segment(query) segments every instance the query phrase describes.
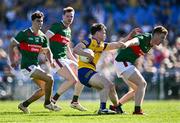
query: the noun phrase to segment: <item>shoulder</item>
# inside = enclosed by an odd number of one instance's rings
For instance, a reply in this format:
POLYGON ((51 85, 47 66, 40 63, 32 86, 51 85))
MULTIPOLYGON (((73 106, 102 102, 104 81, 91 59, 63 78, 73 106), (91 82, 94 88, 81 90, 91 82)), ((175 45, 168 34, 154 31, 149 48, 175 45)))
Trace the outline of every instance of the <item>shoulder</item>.
POLYGON ((61 24, 57 22, 52 24, 51 23, 50 29, 52 29, 60 27, 61 25, 61 24))
POLYGON ((46 35, 44 34, 45 33, 40 30, 39 33, 40 36, 46 37, 46 35))
POLYGON ((29 31, 30 33, 30 29, 24 29, 26 30, 22 30, 17 33, 16 37, 22 37, 20 36, 24 37, 26 34, 27 36, 29 31))
POLYGON ((151 33, 141 33, 143 34, 139 34, 134 37, 134 38, 143 39, 151 37, 151 33))
POLYGON ((92 40, 93 39, 88 38, 81 41, 81 43, 85 44, 87 46, 91 44, 92 40))
POLYGON ((53 26, 57 26, 62 24, 60 22, 56 22, 51 25, 53 26))
POLYGON ((30 32, 30 31, 29 27, 28 29, 21 30, 18 34, 24 34, 30 32))

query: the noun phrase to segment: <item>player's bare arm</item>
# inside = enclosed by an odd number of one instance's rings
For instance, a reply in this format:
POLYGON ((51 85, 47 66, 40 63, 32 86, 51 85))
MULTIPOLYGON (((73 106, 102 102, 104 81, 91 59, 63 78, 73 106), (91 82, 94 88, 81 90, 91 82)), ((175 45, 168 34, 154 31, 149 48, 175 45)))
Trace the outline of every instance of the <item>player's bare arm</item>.
POLYGON ((136 28, 134 29, 124 38, 123 42, 125 42, 131 39, 136 35, 142 33, 142 30, 140 28, 136 28))
POLYGON ((69 58, 77 63, 77 60, 74 56, 70 47, 70 44, 68 44, 67 49, 67 54, 69 58))
POLYGON ((87 47, 82 43, 77 44, 74 48, 73 51, 75 54, 85 56, 89 58, 91 62, 94 58, 94 56, 93 56, 89 53, 84 52, 83 49, 87 47))
POLYGON ((49 48, 49 47, 45 48, 42 48, 41 52, 45 54, 46 54, 47 57, 50 63, 51 67, 55 67, 55 65, 53 59, 52 54, 49 48))
POLYGON ((138 38, 134 38, 130 40, 129 40, 123 44, 125 44, 125 47, 136 46, 140 44, 139 39, 138 38))
POLYGON ((131 38, 138 34, 142 32, 140 28, 136 28, 132 30, 126 37, 122 38, 121 38, 116 42, 109 43, 106 49, 107 50, 112 50, 120 48, 127 48, 127 47, 124 43, 131 39, 133 39, 131 38))

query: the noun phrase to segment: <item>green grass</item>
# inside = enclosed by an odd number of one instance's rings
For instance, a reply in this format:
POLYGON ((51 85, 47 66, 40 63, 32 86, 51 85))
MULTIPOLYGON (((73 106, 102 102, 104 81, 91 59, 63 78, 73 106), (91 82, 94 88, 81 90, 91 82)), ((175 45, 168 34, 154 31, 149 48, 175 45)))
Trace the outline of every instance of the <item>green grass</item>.
POLYGON ((143 116, 132 115, 133 109, 133 102, 127 103, 127 104, 123 106, 124 110, 129 114, 125 115, 97 115, 94 110, 97 110, 99 106, 99 101, 81 101, 81 104, 88 108, 88 112, 82 112, 72 109, 68 106, 70 101, 64 101, 57 103, 64 109, 59 112, 50 112, 47 110, 43 108, 43 102, 39 101, 34 103, 30 106, 31 112, 31 114, 24 114, 17 109, 18 101, 1 101, 0 104, 0 123, 7 122, 15 122, 20 123, 29 122, 40 123, 38 122, 49 123, 180 123, 180 101, 176 100, 177 101, 173 100, 169 101, 145 101, 143 105, 143 109, 148 114, 143 116))

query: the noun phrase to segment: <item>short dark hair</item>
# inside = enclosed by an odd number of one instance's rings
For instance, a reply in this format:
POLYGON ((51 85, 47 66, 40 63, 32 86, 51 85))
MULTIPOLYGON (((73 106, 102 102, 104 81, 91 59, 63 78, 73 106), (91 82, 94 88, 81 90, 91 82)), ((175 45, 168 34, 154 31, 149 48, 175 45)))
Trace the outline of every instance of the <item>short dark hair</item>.
POLYGON ((39 10, 35 11, 33 14, 32 12, 31 19, 32 21, 36 19, 36 18, 40 18, 38 19, 43 18, 44 18, 44 14, 40 11, 39 10))
POLYGON ((168 31, 165 27, 161 26, 158 26, 154 27, 154 28, 152 32, 152 36, 153 35, 156 33, 162 33, 166 35, 168 34, 168 31))
POLYGON ((65 16, 66 12, 75 12, 75 10, 71 7, 69 6, 63 9, 63 13, 65 16))
POLYGON ((100 23, 95 23, 91 26, 90 31, 92 36, 93 35, 98 31, 102 30, 103 29, 107 30, 106 26, 104 24, 100 23))

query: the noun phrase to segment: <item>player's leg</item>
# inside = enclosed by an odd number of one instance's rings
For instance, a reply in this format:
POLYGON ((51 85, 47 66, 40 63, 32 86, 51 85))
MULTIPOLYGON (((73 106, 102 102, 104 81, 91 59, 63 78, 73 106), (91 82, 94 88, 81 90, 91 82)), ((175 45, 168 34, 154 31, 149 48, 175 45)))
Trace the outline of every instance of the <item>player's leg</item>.
POLYGON ((119 103, 122 105, 134 97, 135 93, 137 89, 137 86, 135 84, 128 80, 124 79, 123 79, 125 82, 129 87, 129 91, 119 99, 119 103))
POLYGON ((57 71, 58 74, 65 79, 65 83, 64 81, 59 87, 56 93, 53 97, 52 101, 55 103, 56 103, 56 102, 61 95, 71 87, 73 86, 71 85, 74 85, 78 80, 77 78, 71 69, 68 65, 63 65, 65 66, 61 66, 63 67, 57 71))
POLYGON ((84 87, 84 85, 83 85, 78 81, 75 85, 73 97, 72 102, 78 102, 78 99, 84 87))
POLYGON ((129 76, 128 80, 135 84, 137 87, 137 89, 135 93, 135 105, 134 114, 143 114, 143 112, 141 110, 141 106, 143 102, 145 93, 145 91, 147 84, 144 78, 139 71, 135 68, 133 74, 132 72, 131 76, 129 76))
POLYGON ((84 85, 83 85, 78 81, 75 85, 73 97, 71 102, 70 107, 76 109, 80 111, 87 111, 87 108, 86 108, 80 104, 78 100, 81 93, 84 87, 84 85))
POLYGON ((32 78, 36 80, 41 80, 45 82, 45 98, 44 107, 50 110, 58 111, 61 109, 55 105, 51 103, 51 99, 52 89, 53 81, 54 81, 52 76, 49 74, 48 74, 42 70, 41 69, 37 69, 31 74, 31 78, 32 78))
POLYGON ((34 80, 36 79, 32 80, 39 86, 39 90, 38 88, 34 93, 35 94, 31 94, 33 95, 31 96, 26 100, 18 105, 18 108, 24 112, 25 113, 30 113, 29 109, 28 108, 29 105, 33 102, 37 100, 44 95, 45 91, 45 82, 40 80, 34 80))
MULTIPOLYGON (((100 94, 100 108, 99 112, 102 113, 101 110, 102 112, 105 108, 106 111, 106 104, 109 94, 110 96, 110 98, 113 104, 117 106, 118 104, 118 99, 117 94, 115 90, 114 84, 107 79, 102 75, 98 73, 97 73, 93 75, 89 81, 89 84, 93 87, 99 90, 100 94)), ((114 113, 113 111, 112 113, 114 113)))
MULTIPOLYGON (((128 86, 133 88, 137 90, 139 90, 139 88, 137 84, 133 82, 136 81, 141 81, 143 84, 142 79, 141 77, 141 80, 135 80, 132 76, 132 75, 135 76, 132 74, 137 74, 137 70, 138 71, 134 65, 133 65, 129 62, 119 62, 115 61, 114 63, 117 75, 117 76, 122 77, 126 80, 125 81, 128 85, 128 86), (129 79, 130 78, 132 79, 129 79)), ((119 103, 122 103, 127 101, 134 95, 134 91, 130 91, 125 95, 121 98, 121 101, 123 101, 119 103)), ((140 104, 137 104, 138 102, 137 100, 136 102, 137 107, 140 107, 140 104)), ((140 86, 141 90, 142 90, 142 88, 144 87, 140 86)), ((135 92, 137 95, 137 91, 135 92)), ((137 97, 135 98, 137 99, 137 97)))
MULTIPOLYGON (((119 106, 120 109, 122 113, 126 113, 122 110, 122 105, 126 103, 128 101, 133 98, 137 89, 137 86, 133 83, 128 80, 123 78, 124 82, 129 86, 129 91, 118 100, 119 106)), ((110 109, 113 110, 117 110, 117 107, 113 105, 110 105, 110 109)))
MULTIPOLYGON (((87 111, 87 109, 80 104, 78 100, 79 100, 79 97, 84 87, 84 85, 79 82, 79 79, 75 84, 73 97, 71 102, 70 107, 71 107, 80 111, 87 111)), ((77 71, 78 66, 74 63, 73 63, 71 64, 70 65, 71 69, 72 69, 78 79, 77 75, 78 76, 77 72, 78 70, 77 71)))
MULTIPOLYGON (((90 88, 92 87, 93 88, 97 89, 100 93, 100 110, 99 109, 98 113, 100 112, 100 114, 104 113, 108 114, 106 113, 111 113, 110 111, 112 110, 107 110, 106 108, 106 104, 108 97, 109 93, 109 89, 110 90, 108 86, 110 86, 106 79, 104 79, 104 77, 95 71, 91 69, 87 68, 81 68, 79 69, 78 70, 78 77, 81 83, 86 86, 90 88)), ((114 110, 113 113, 115 113, 114 110)))

